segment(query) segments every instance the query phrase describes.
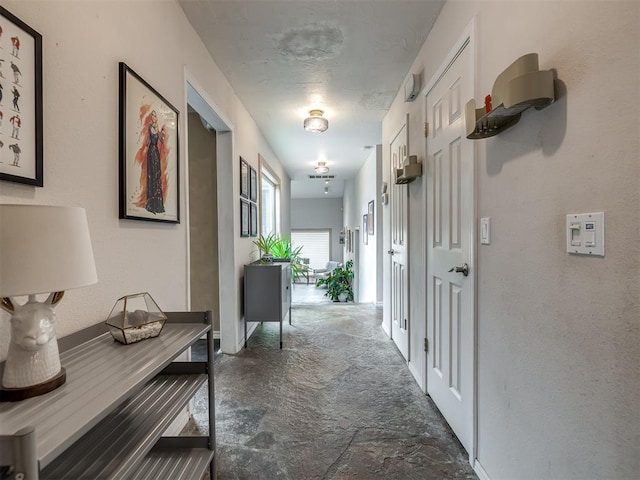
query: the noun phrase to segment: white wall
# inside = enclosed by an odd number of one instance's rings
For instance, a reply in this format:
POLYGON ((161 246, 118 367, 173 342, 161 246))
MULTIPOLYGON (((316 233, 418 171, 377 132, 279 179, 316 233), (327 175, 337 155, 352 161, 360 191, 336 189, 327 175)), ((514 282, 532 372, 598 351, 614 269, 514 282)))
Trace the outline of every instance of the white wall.
POLYGON ((343 248, 339 241, 340 232, 343 228, 343 198, 319 198, 313 199, 297 198, 291 200, 291 229, 331 229, 331 260, 343 262, 343 248))
POLYGON ((344 212, 344 224, 351 229, 360 228, 358 256, 358 288, 359 296, 358 301, 362 303, 377 303, 383 301, 378 296, 378 280, 380 276, 378 272, 379 256, 382 246, 382 232, 380 228, 381 224, 376 220, 383 215, 378 211, 381 207, 379 200, 380 185, 381 147, 380 145, 371 151, 367 159, 357 174, 356 178, 345 183, 344 212), (374 203, 374 235, 368 236, 368 242, 365 246, 362 239, 365 234, 363 228, 363 215, 368 213, 368 204, 372 199, 374 203))
MULTIPOLYGON (((233 126, 232 164, 228 181, 234 185, 235 199, 239 199, 238 154, 256 166, 259 152, 279 171, 283 180, 283 218, 288 219, 288 178, 252 120, 215 64, 176 3, 172 1, 127 2, 101 1, 83 2, 58 0, 54 1, 2 1, 5 7, 43 35, 44 105, 44 189, 4 182, 0 182, 0 200, 4 203, 38 203, 82 206, 86 208, 100 282, 93 286, 68 292, 58 308, 58 335, 64 335, 104 320, 119 296, 148 290, 165 311, 188 309, 188 277, 185 161, 186 157, 185 133, 186 115, 185 68, 233 126), (180 110, 180 188, 181 224, 171 225, 118 219, 118 61, 124 61, 180 110)), ((226 229, 233 228, 236 233, 235 251, 231 256, 237 267, 239 286, 242 264, 247 261, 252 247, 251 239, 239 239, 239 202, 229 202, 228 211, 221 218, 226 229)), ((236 345, 241 345, 240 288, 233 288, 235 318, 231 318, 236 345)), ((6 355, 8 324, 4 313, 0 333, 2 358, 6 355)))
MULTIPOLYGON (((423 71, 423 79, 429 80, 471 20, 477 19, 477 102, 490 92, 496 76, 522 53, 539 52, 540 68, 557 70, 558 101, 543 111, 526 111, 518 125, 496 137, 477 141, 477 214, 492 219, 492 245, 478 246, 477 280, 478 396, 478 460, 491 479, 632 479, 640 472, 639 440, 640 354, 640 231, 639 97, 640 93, 640 5, 637 1, 476 2, 448 1, 410 71, 423 71), (565 253, 565 214, 605 210, 607 253, 605 258, 576 257, 565 253)), ((385 172, 388 168, 388 143, 408 112, 416 121, 411 123, 411 153, 424 158, 424 140, 419 141, 424 114, 424 95, 411 105, 404 102, 400 91, 383 123, 385 172)), ((426 180, 410 187, 412 212, 423 205, 426 180)), ((412 302, 425 295, 424 282, 411 285, 412 302)), ((412 251, 423 248, 412 234, 412 251)), ((424 311, 413 321, 424 321, 424 311)))

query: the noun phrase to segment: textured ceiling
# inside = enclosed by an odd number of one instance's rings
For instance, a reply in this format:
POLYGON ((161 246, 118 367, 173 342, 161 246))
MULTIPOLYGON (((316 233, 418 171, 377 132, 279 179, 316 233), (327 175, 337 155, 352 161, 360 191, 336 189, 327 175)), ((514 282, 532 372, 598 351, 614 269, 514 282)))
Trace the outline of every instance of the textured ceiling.
POLYGON ((371 151, 367 147, 381 143, 381 122, 395 95, 408 76, 408 70, 441 10, 444 0, 383 0, 255 1, 181 0, 180 4, 217 64, 222 70, 292 179, 292 197, 323 197, 324 181, 307 179, 317 161, 326 161, 334 178, 329 184, 329 196, 342 196, 343 180, 353 178, 371 151), (322 108, 329 121, 329 129, 322 134, 306 132, 301 125, 311 108, 322 108))

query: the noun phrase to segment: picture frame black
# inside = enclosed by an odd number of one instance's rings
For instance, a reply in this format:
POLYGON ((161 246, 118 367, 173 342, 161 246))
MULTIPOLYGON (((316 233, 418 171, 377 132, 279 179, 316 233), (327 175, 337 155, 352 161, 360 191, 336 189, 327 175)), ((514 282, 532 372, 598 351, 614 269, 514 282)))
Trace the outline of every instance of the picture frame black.
POLYGON ((240 202, 240 237, 250 237, 250 213, 249 202, 245 200, 241 199, 240 202))
POLYGON ((250 167, 250 200, 253 202, 257 202, 257 191, 258 187, 257 182, 257 174, 256 170, 252 167, 250 167))
POLYGON ((374 235, 374 200, 372 200, 368 202, 368 214, 367 212, 368 217, 367 230, 368 235, 374 235))
POLYGON ((258 211, 256 203, 250 203, 250 237, 258 237, 258 211))
POLYGON ((138 74, 123 62, 119 62, 119 218, 178 224, 180 220, 179 187, 179 111, 138 74))
POLYGON ((240 156, 240 193, 241 197, 249 199, 249 166, 247 162, 240 156))
POLYGON ((43 168, 43 100, 42 35, 4 8, 0 6, 0 24, 2 31, 0 38, 0 46, 5 54, 0 72, 5 70, 0 83, 4 92, 4 102, 0 102, 0 119, 4 119, 0 126, 0 180, 40 187, 44 187, 43 168))

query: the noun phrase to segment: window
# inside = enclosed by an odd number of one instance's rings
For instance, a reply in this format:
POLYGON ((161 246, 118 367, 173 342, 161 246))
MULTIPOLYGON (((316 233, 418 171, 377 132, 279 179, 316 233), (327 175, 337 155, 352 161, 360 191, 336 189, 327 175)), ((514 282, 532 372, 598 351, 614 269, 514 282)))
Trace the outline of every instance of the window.
POLYGON ((279 178, 261 155, 259 155, 260 175, 260 215, 261 223, 259 231, 262 236, 277 235, 280 233, 280 180, 279 178))
POLYGON ((291 240, 292 248, 303 246, 301 257, 305 258, 309 258, 309 266, 313 269, 317 269, 324 268, 330 259, 331 229, 292 229, 291 234, 291 240))

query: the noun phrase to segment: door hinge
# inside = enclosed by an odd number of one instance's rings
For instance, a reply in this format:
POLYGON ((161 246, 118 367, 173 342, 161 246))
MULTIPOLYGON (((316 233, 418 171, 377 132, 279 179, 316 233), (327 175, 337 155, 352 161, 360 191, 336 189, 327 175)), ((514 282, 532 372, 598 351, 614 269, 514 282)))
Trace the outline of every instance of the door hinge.
POLYGON ((424 136, 427 137, 428 137, 429 131, 429 124, 430 123, 426 122, 424 124, 424 136))
POLYGON ((424 351, 427 352, 428 352, 428 340, 425 336, 424 341, 424 351))

